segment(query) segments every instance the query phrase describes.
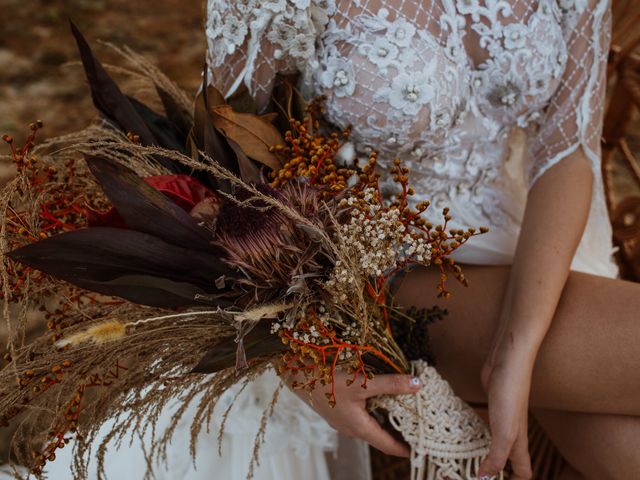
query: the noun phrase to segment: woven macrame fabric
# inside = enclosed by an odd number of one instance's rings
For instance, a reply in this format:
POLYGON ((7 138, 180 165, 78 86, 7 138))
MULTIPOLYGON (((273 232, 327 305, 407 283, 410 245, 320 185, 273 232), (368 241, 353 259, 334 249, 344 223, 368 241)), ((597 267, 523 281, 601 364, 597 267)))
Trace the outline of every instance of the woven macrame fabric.
POLYGON ((491 437, 487 426, 474 410, 455 395, 449 384, 439 375, 435 368, 422 361, 413 362, 414 374, 420 378, 424 386, 416 395, 385 396, 374 399, 369 405, 369 409, 381 409, 387 413, 391 424, 399 431, 412 450, 412 480, 465 480, 477 477, 477 470, 482 460, 489 452, 491 437))

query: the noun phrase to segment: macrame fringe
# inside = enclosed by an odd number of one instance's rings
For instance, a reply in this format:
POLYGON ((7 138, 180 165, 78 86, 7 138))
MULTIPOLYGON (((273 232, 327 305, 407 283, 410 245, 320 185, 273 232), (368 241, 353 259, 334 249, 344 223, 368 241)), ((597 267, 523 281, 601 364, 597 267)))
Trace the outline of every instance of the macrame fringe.
MULTIPOLYGON (((482 456, 463 459, 457 459, 437 457, 429 455, 425 456, 414 456, 415 452, 412 449, 412 457, 411 480, 469 480, 478 478, 478 471, 483 458, 482 456)), ((503 480, 502 472, 497 478, 503 480)))

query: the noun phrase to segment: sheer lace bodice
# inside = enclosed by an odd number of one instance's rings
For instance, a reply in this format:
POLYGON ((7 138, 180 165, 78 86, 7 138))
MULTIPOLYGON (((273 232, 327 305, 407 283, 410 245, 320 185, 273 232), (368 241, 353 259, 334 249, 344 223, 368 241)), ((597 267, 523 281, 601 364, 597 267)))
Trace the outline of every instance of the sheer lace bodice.
MULTIPOLYGON (((207 30, 210 79, 228 96, 244 82, 262 107, 267 104, 275 73, 301 71, 303 89, 308 95, 325 94, 328 120, 341 127, 352 126, 352 139, 359 154, 366 155, 371 148, 379 149, 382 168, 398 155, 408 164, 417 193, 432 200, 435 222, 441 207, 450 206, 458 227, 488 225, 493 231, 476 243, 476 251, 461 249, 459 259, 479 263, 508 263, 515 247, 529 187, 553 165, 581 147, 593 163, 596 183, 590 220, 577 256, 576 268, 596 254, 601 260, 600 274, 612 275, 610 228, 604 202, 600 174, 600 149, 606 56, 609 44, 610 5, 607 0, 250 0, 235 1, 209 0, 207 30), (526 149, 517 156, 509 147, 515 131, 526 132, 526 149)), ((391 196, 391 181, 382 184, 391 196)))

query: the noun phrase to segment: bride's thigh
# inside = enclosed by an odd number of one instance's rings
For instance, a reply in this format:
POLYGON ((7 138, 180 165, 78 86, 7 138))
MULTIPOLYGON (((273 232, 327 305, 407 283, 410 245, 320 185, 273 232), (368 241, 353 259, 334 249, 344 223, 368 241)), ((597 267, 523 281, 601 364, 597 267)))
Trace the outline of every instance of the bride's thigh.
POLYGON ((617 415, 567 412, 539 409, 533 409, 533 415, 566 460, 586 480, 619 480, 637 478, 640 471, 640 457, 637 453, 640 448, 640 417, 617 415))
MULTIPOLYGON (((640 415, 640 284, 572 272, 567 283, 551 326, 539 352, 532 380, 531 405, 535 407, 569 411, 640 415)), ((463 268, 470 285, 466 289, 451 279, 448 284, 453 296, 448 300, 436 300, 435 288, 439 273, 434 269, 417 269, 408 275, 398 291, 397 298, 401 305, 431 306, 438 305, 447 309, 449 314, 444 320, 431 326, 430 332, 438 370, 452 385, 457 394, 469 402, 485 402, 486 398, 480 383, 480 369, 487 355, 498 320, 509 273, 509 267, 467 266, 463 268)))

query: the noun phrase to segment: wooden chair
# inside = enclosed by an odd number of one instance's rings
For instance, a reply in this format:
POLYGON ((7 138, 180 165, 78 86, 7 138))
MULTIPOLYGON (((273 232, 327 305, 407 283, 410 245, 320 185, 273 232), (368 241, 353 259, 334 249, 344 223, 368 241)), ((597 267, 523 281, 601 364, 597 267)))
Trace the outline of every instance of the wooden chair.
POLYGON ((604 123, 603 138, 603 175, 607 204, 613 228, 614 243, 618 249, 617 256, 622 278, 640 282, 640 166, 632 142, 640 140, 640 126, 636 124, 640 101, 640 0, 619 0, 614 3, 614 25, 608 71, 610 82, 609 99, 604 123), (625 188, 621 188, 615 178, 626 173, 631 181, 625 188))

